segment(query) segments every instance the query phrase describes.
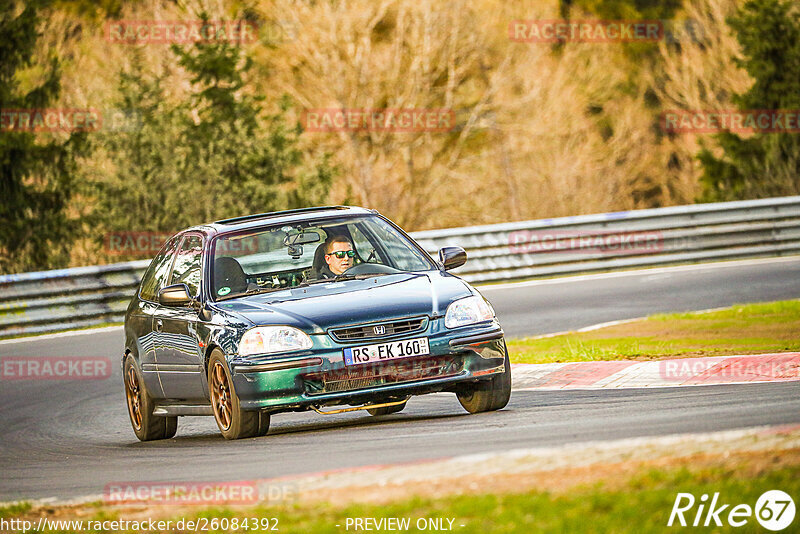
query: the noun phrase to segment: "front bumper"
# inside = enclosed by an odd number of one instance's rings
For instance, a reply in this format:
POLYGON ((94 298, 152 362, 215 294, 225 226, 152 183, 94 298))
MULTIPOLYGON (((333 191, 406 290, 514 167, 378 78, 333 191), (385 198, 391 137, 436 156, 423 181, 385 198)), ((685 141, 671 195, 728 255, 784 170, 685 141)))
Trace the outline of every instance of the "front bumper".
POLYGON ((311 406, 335 405, 340 404, 359 405, 384 400, 440 391, 457 391, 463 384, 490 378, 494 375, 505 371, 506 352, 503 332, 496 320, 451 330, 444 327, 442 318, 429 321, 424 331, 377 340, 373 339, 347 343, 337 343, 330 335, 314 335, 312 349, 287 356, 252 358, 234 358, 230 361, 234 387, 243 409, 275 412, 307 409, 311 406), (388 361, 384 363, 360 366, 345 366, 343 348, 422 336, 428 337, 430 355, 388 361))

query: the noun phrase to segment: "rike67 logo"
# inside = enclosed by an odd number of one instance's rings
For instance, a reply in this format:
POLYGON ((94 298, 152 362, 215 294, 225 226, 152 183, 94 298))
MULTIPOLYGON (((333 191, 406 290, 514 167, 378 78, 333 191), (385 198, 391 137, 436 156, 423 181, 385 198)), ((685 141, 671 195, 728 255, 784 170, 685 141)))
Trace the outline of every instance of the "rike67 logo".
POLYGON ((721 527, 726 524, 735 527, 741 527, 747 525, 754 516, 757 522, 764 528, 771 531, 781 531, 792 525, 796 512, 795 504, 791 496, 780 490, 770 490, 763 493, 757 500, 754 507, 744 503, 734 505, 723 502, 718 491, 709 498, 709 494, 703 494, 698 500, 692 493, 678 493, 672 508, 667 525, 669 527, 674 525, 698 527, 721 527))

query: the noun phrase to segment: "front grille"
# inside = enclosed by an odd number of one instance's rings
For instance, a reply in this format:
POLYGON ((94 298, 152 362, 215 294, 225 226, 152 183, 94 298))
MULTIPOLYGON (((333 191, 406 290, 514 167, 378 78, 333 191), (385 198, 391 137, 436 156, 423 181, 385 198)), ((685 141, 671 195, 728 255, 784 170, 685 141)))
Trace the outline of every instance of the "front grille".
POLYGON ((360 378, 356 379, 348 379, 329 382, 325 383, 324 390, 319 392, 336 392, 363 389, 379 385, 383 383, 382 381, 371 378, 360 378))
POLYGON ((365 325, 335 329, 330 331, 333 337, 338 341, 351 341, 369 339, 375 339, 389 337, 394 335, 407 334, 422 330, 425 326, 425 317, 420 318, 414 318, 385 323, 376 323, 365 325))
POLYGON ((457 375, 463 371, 463 359, 447 356, 412 359, 374 365, 366 365, 362 367, 348 368, 337 371, 307 374, 302 377, 306 393, 311 395, 356 390, 390 384, 394 384, 432 378, 439 378, 457 375))

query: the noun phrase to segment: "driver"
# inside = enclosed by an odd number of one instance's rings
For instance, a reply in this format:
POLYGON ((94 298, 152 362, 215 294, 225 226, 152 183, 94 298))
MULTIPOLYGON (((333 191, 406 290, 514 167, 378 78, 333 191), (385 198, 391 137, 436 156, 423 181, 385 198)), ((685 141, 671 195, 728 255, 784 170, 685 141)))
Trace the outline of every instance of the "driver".
POLYGON ((338 235, 329 237, 324 243, 325 256, 326 265, 324 265, 320 271, 320 278, 332 278, 343 273, 353 266, 355 253, 351 241, 345 236, 338 235))

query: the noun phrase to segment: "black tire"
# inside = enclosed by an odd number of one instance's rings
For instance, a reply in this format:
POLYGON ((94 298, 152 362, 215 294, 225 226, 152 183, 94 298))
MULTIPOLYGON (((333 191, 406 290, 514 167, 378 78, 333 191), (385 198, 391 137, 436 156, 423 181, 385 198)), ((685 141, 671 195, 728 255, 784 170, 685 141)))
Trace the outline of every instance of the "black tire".
POLYGON ((511 368, 507 348, 504 347, 506 354, 504 362, 505 371, 501 374, 496 375, 489 380, 479 382, 467 391, 457 393, 458 400, 464 409, 472 414, 502 409, 506 406, 510 398, 511 392, 511 368))
POLYGON ((125 359, 123 369, 123 379, 129 416, 133 430, 140 441, 147 441, 172 438, 176 434, 177 428, 177 417, 165 417, 153 415, 155 404, 147 391, 136 360, 129 354, 125 359))
POLYGON ((400 412, 407 406, 407 402, 398 405, 376 408, 371 408, 367 409, 368 413, 373 416, 382 416, 400 412))
POLYGON ((230 440, 261 436, 268 432, 270 421, 270 414, 259 411, 248 411, 242 410, 234 388, 233 383, 224 355, 219 349, 215 349, 210 357, 208 367, 208 377, 210 398, 216 422, 224 438, 230 440))

